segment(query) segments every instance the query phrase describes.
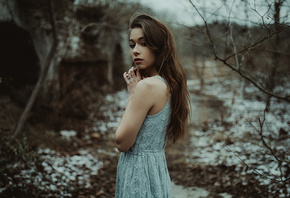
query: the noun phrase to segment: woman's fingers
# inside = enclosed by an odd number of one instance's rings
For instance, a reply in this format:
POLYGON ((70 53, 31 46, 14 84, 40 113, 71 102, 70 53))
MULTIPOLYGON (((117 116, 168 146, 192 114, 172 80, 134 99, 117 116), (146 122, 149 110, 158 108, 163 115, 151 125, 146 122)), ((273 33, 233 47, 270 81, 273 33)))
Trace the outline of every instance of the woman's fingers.
POLYGON ((134 69, 135 68, 131 67, 128 72, 129 77, 131 78, 135 77, 134 69))
POLYGON ((123 76, 123 77, 127 84, 129 83, 129 77, 126 71, 125 73, 124 71, 123 76))
POLYGON ((137 83, 144 78, 141 72, 138 68, 132 67, 127 71, 129 72, 124 72, 123 75, 124 78, 127 84, 127 85, 132 84, 132 85, 137 83))

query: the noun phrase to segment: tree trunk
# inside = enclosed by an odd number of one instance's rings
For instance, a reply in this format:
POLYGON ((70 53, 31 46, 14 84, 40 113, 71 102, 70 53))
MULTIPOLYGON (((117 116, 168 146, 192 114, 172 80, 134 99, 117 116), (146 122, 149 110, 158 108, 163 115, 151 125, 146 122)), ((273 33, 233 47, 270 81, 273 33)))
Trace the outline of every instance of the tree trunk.
POLYGON ((55 22, 53 14, 53 9, 52 0, 47 0, 49 8, 50 21, 52 26, 53 42, 49 53, 44 64, 43 68, 41 72, 38 80, 32 93, 24 110, 21 116, 20 117, 13 134, 11 138, 16 138, 19 134, 23 127, 30 111, 33 105, 42 85, 45 80, 50 66, 53 62, 54 55, 56 51, 57 43, 55 26, 55 22))
MULTIPOLYGON (((277 71, 279 64, 279 53, 278 51, 279 47, 280 37, 278 33, 275 37, 274 43, 273 46, 273 52, 274 50, 272 61, 273 59, 273 64, 270 75, 269 76, 268 81, 266 85, 268 89, 268 91, 269 89, 272 93, 276 85, 275 84, 275 80, 277 71)), ((283 3, 283 0, 276 0, 274 6, 275 6, 274 17, 275 22, 274 25, 274 30, 275 32, 279 30, 280 28, 280 9, 283 3)), ((271 96, 269 95, 267 97, 265 112, 270 110, 271 96)))

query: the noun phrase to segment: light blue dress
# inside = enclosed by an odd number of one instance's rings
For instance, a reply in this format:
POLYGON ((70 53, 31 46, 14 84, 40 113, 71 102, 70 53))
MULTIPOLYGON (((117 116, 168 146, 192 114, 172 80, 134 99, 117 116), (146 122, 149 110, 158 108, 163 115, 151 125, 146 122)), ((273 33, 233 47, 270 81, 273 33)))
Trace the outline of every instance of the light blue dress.
MULTIPOLYGON (((166 130, 169 122, 171 111, 169 99, 166 105, 159 113, 151 116, 147 115, 139 131, 134 145, 126 152, 122 152, 119 159, 117 170, 115 198, 171 198, 171 182, 167 166, 164 150, 166 143, 166 130)), ((163 78, 159 76, 155 76, 162 80, 165 82, 163 78)))

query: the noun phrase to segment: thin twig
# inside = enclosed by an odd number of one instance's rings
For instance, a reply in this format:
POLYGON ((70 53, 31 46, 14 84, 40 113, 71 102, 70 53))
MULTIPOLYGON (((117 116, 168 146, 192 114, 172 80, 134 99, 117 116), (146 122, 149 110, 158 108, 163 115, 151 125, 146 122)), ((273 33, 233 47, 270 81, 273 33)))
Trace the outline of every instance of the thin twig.
POLYGON ((124 29, 126 28, 118 25, 110 24, 105 22, 101 23, 93 22, 88 24, 87 24, 82 28, 80 32, 83 33, 87 28, 92 27, 108 27, 113 29, 122 30, 120 29, 124 29))
POLYGON ((195 5, 191 0, 188 1, 191 3, 191 4, 195 9, 199 15, 203 20, 206 28, 206 33, 210 41, 210 43, 212 47, 212 49, 211 47, 213 53, 215 57, 217 56, 216 53, 215 49, 215 45, 209 30, 207 22, 203 16, 199 11, 195 5))
MULTIPOLYGON (((283 33, 281 32, 288 30, 286 29, 290 28, 290 26, 285 26, 287 27, 282 28, 279 30, 268 35, 257 41, 249 46, 248 46, 243 49, 238 51, 237 54, 239 54, 246 51, 252 50, 256 47, 261 43, 267 40, 268 39, 269 39, 278 34, 283 33)), ((224 59, 226 61, 236 55, 234 54, 236 53, 234 53, 230 55, 224 59)))
POLYGON ((240 70, 240 64, 238 58, 237 49, 233 36, 233 32, 232 27, 233 27, 231 24, 230 29, 230 38, 232 42, 233 47, 235 55, 236 65, 237 69, 240 70))
POLYGON ((290 102, 290 97, 286 95, 287 96, 282 96, 274 93, 263 86, 250 76, 245 73, 247 72, 240 69, 242 68, 236 67, 227 62, 227 60, 243 52, 252 50, 253 49, 261 43, 266 40, 273 37, 273 36, 282 32, 290 28, 290 26, 287 26, 271 34, 270 34, 259 40, 253 44, 225 58, 222 58, 217 55, 214 42, 209 29, 207 22, 204 17, 199 11, 195 5, 192 1, 193 0, 189 0, 189 1, 193 7, 197 12, 204 22, 205 27, 206 29, 206 33, 209 39, 211 45, 211 49, 215 59, 220 61, 222 62, 234 71, 238 73, 241 76, 250 82, 261 91, 267 95, 270 96, 283 100, 287 102, 290 102))
POLYGON ((263 119, 258 118, 259 124, 259 129, 257 129, 251 122, 247 122, 259 133, 260 137, 261 142, 262 141, 264 147, 269 150, 271 154, 276 160, 278 164, 280 175, 280 180, 281 182, 285 182, 290 179, 290 177, 285 179, 283 179, 284 174, 282 168, 282 160, 279 159, 273 149, 269 146, 265 140, 263 133, 263 127, 266 120, 266 111, 264 111, 263 115, 263 119))
MULTIPOLYGON (((247 168, 251 170, 258 175, 263 178, 269 179, 274 182, 277 183, 283 183, 287 182, 290 178, 290 177, 283 180, 279 179, 281 180, 278 180, 274 178, 270 177, 259 172, 254 168, 253 168, 245 162, 246 161, 242 159, 237 153, 233 151, 225 144, 224 145, 228 151, 234 154, 247 168)), ((271 175, 275 177, 275 175, 271 174, 271 175)))
POLYGON ((231 69, 236 72, 241 76, 250 82, 257 88, 264 93, 271 96, 276 98, 279 99, 283 100, 287 102, 290 102, 290 96, 286 95, 287 96, 281 96, 276 94, 264 87, 260 84, 257 81, 247 74, 246 75, 246 71, 241 69, 242 68, 238 69, 234 66, 229 63, 224 59, 219 57, 220 56, 215 55, 215 59, 216 59, 222 62, 226 65, 231 69))

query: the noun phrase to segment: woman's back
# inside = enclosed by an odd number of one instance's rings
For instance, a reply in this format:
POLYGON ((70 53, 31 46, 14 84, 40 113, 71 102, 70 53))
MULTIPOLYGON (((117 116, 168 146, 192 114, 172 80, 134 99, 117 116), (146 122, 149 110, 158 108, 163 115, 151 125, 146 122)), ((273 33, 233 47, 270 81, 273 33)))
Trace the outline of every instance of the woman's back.
MULTIPOLYGON (((170 102, 169 98, 168 98, 164 107, 157 113, 153 115, 147 115, 138 133, 136 140, 134 144, 130 149, 129 152, 138 153, 147 152, 152 153, 156 152, 163 151, 166 143, 166 132, 170 117, 170 102)), ((162 79, 163 80, 160 76, 155 76, 162 79)), ((158 98, 156 98, 156 100, 161 100, 158 98)))
MULTIPOLYGON (((165 157, 164 150, 166 143, 166 131, 169 121, 171 112, 170 107, 170 100, 168 99, 166 104, 161 111, 153 115, 147 115, 138 133, 135 143, 127 152, 121 153, 119 160, 118 166, 116 188, 116 193, 115 197, 119 198, 122 197, 162 197, 171 197, 171 185, 165 157)), ((156 76, 164 81, 160 76, 156 76)))

